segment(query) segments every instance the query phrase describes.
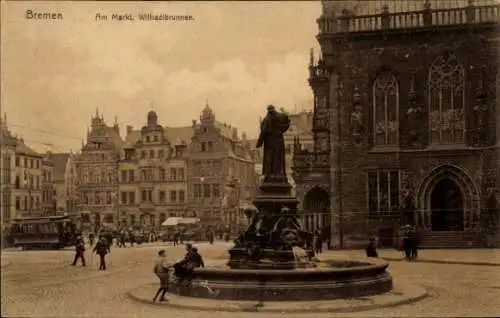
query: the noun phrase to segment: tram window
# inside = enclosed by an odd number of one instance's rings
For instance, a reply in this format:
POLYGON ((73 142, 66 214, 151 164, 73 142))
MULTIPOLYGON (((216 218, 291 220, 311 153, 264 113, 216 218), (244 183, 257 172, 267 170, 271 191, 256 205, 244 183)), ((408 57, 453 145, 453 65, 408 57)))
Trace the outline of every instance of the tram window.
POLYGON ((48 233, 49 231, 47 224, 39 224, 39 232, 42 233, 48 233))

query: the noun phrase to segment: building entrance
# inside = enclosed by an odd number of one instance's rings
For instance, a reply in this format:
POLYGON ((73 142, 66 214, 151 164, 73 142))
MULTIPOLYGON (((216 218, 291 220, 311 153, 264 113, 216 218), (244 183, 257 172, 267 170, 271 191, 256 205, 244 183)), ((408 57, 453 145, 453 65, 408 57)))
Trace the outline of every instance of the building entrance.
POLYGON ((431 194, 431 229, 434 231, 463 231, 464 211, 464 200, 462 192, 456 182, 448 178, 444 178, 435 185, 431 194))
MULTIPOLYGON (((304 221, 306 229, 310 232, 314 232, 314 231, 318 226, 323 229, 327 232, 331 231, 330 226, 331 222, 330 209, 330 199, 328 193, 323 189, 319 187, 315 187, 306 194, 304 201, 304 208, 305 212, 304 221)), ((325 233, 324 232, 325 236, 329 236, 329 233, 325 233)))

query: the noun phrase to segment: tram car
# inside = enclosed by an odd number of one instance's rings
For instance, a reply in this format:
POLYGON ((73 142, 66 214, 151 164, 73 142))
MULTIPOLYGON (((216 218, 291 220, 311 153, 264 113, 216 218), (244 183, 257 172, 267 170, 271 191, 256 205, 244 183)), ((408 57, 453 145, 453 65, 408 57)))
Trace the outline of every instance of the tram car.
POLYGON ((10 233, 14 247, 20 247, 25 250, 28 249, 59 249, 74 245, 76 242, 77 237, 81 235, 77 229, 75 222, 69 216, 46 216, 44 217, 24 217, 13 220, 12 227, 10 233))

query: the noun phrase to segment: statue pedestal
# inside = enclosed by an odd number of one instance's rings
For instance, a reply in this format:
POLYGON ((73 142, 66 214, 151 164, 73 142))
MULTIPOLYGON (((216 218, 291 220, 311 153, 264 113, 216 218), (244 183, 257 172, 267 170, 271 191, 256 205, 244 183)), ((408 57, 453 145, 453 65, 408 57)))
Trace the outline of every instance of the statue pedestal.
POLYGON ((264 182, 260 187, 260 192, 253 201, 259 212, 252 221, 252 223, 241 238, 241 242, 229 250, 230 256, 228 266, 232 268, 261 269, 291 269, 297 266, 294 254, 292 248, 293 244, 304 240, 305 233, 298 223, 296 218, 298 201, 291 193, 292 186, 286 182, 264 182))

